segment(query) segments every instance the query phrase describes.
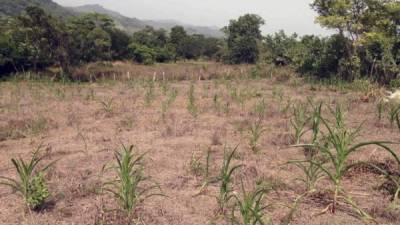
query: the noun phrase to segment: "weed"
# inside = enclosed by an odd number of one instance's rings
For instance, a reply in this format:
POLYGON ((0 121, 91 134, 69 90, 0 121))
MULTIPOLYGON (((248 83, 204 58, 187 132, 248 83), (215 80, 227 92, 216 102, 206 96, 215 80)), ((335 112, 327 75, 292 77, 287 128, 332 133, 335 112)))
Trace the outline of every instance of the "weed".
POLYGON ((393 126, 395 123, 400 131, 400 105, 398 105, 392 104, 394 105, 390 105, 389 110, 389 121, 392 126, 393 126))
POLYGON ((55 92, 55 96, 60 100, 64 100, 66 97, 65 90, 61 89, 62 88, 57 88, 55 92))
MULTIPOLYGON (((391 204, 391 208, 396 209, 400 209, 400 175, 392 172, 386 169, 380 167, 374 164, 370 163, 365 163, 374 168, 386 177, 387 180, 394 186, 393 189, 393 200, 391 204)), ((398 157, 394 157, 397 159, 398 159, 398 157)), ((400 163, 399 161, 396 162, 400 163)))
POLYGON ((200 176, 204 174, 205 169, 204 166, 201 161, 199 157, 197 157, 195 153, 193 153, 190 160, 189 165, 189 167, 190 173, 196 176, 200 176))
POLYGON ((324 164, 323 161, 317 161, 317 159, 314 159, 310 160, 300 161, 294 160, 287 163, 292 164, 299 168, 303 173, 305 177, 297 178, 295 178, 303 183, 304 183, 307 192, 310 193, 316 190, 315 188, 318 181, 323 178, 324 174, 323 171, 320 166, 324 164))
POLYGON ((220 106, 218 93, 215 93, 213 97, 213 105, 215 110, 218 111, 219 111, 220 106))
POLYGON ((50 194, 46 186, 44 178, 44 172, 53 165, 55 161, 45 166, 40 169, 38 168, 39 164, 44 158, 46 156, 39 156, 40 151, 40 147, 34 151, 31 158, 29 162, 24 161, 22 158, 16 159, 11 159, 18 176, 18 179, 14 179, 6 177, 0 176, 0 185, 4 185, 10 187, 24 198, 26 204, 29 208, 34 210, 38 209, 43 205, 50 194))
POLYGON ((85 98, 86 101, 94 101, 95 99, 95 91, 93 89, 89 89, 89 94, 88 92, 85 98))
POLYGON ((38 135, 44 131, 48 128, 48 123, 47 119, 41 116, 37 118, 36 119, 30 120, 26 123, 25 128, 28 133, 34 136, 38 135))
POLYGON ((112 194, 113 196, 119 203, 121 208, 126 214, 129 217, 133 216, 133 213, 139 204, 143 202, 147 199, 154 196, 163 196, 160 192, 160 186, 150 181, 150 177, 144 175, 142 161, 146 153, 139 155, 136 158, 134 151, 134 146, 132 145, 128 147, 123 146, 122 151, 115 153, 116 164, 109 167, 103 167, 103 172, 113 171, 117 178, 103 184, 103 190, 112 194))
POLYGON ((385 105, 383 101, 379 101, 377 105, 377 116, 379 123, 382 120, 384 112, 385 112, 385 105))

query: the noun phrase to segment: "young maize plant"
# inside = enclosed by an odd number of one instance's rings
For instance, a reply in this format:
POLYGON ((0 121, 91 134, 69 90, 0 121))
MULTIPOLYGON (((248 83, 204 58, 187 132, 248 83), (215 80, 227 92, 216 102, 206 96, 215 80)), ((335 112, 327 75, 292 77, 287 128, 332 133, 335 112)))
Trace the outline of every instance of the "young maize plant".
POLYGON ((187 108, 191 115, 195 118, 198 116, 198 109, 196 105, 195 92, 195 88, 193 82, 190 86, 189 92, 188 95, 188 103, 187 108))
POLYGON ((105 192, 109 192, 118 202, 123 212, 125 212, 128 218, 132 218, 136 208, 139 204, 144 202, 147 199, 154 196, 164 196, 161 192, 159 185, 152 181, 149 177, 144 174, 143 169, 142 161, 146 153, 136 156, 134 152, 134 146, 132 145, 128 147, 123 146, 122 151, 115 153, 115 164, 111 166, 103 166, 103 172, 111 171, 116 178, 108 181, 104 183, 102 188, 105 192))
POLYGON ((343 113, 339 106, 335 111, 335 121, 334 125, 329 124, 324 118, 320 118, 328 133, 323 137, 324 143, 322 144, 317 143, 309 145, 297 145, 300 146, 310 146, 314 147, 326 158, 326 162, 322 162, 311 159, 310 163, 314 164, 319 167, 322 171, 329 179, 332 185, 332 202, 323 212, 330 210, 333 214, 336 210, 337 206, 340 202, 350 205, 363 219, 372 220, 374 219, 358 206, 344 189, 342 184, 345 174, 358 163, 350 163, 350 157, 355 154, 363 150, 365 146, 374 145, 380 147, 398 159, 396 154, 386 145, 394 143, 386 141, 371 141, 354 144, 353 142, 358 135, 361 128, 361 124, 357 129, 353 130, 347 129, 345 125, 343 113))
POLYGON ((239 225, 259 225, 270 224, 271 222, 269 219, 268 223, 264 211, 267 208, 271 205, 264 205, 263 201, 266 194, 269 190, 262 188, 257 188, 250 192, 246 191, 242 180, 241 182, 241 189, 242 191, 241 196, 237 195, 233 195, 235 202, 234 207, 232 207, 231 220, 232 218, 232 224, 239 225), (236 216, 236 211, 238 211, 240 216, 236 216))
POLYGON ((234 197, 233 192, 232 186, 233 174, 236 170, 242 167, 244 165, 235 165, 231 166, 231 163, 234 156, 238 148, 238 146, 236 146, 231 152, 227 152, 227 148, 225 146, 224 153, 224 157, 222 165, 219 176, 218 175, 217 180, 221 182, 220 185, 220 189, 219 194, 217 198, 217 201, 219 205, 219 209, 223 212, 225 211, 226 207, 230 200, 234 197))
POLYGON ((224 156, 220 171, 218 175, 214 177, 209 176, 209 166, 211 156, 211 152, 207 151, 206 166, 204 173, 205 178, 199 194, 206 188, 209 184, 220 183, 219 193, 216 197, 220 212, 225 213, 227 208, 226 206, 233 197, 233 191, 232 187, 233 173, 244 165, 231 165, 232 161, 237 150, 238 146, 235 147, 232 151, 228 152, 226 144, 224 150, 224 156))
POLYGON ((34 151, 31 158, 29 162, 24 161, 22 158, 16 159, 11 159, 17 173, 18 177, 17 179, 7 178, 9 177, 0 176, 0 185, 4 185, 10 187, 17 193, 23 197, 26 204, 29 208, 35 210, 39 209, 44 204, 46 199, 50 196, 50 194, 45 183, 44 176, 45 171, 54 165, 56 161, 54 161, 40 168, 39 167, 39 163, 43 160, 45 156, 39 156, 40 152, 40 147, 34 151))
POLYGON ((310 119, 306 116, 307 112, 307 109, 303 104, 293 105, 293 117, 290 121, 295 132, 294 135, 295 143, 298 144, 300 143, 301 139, 301 137, 308 131, 306 130, 305 129, 306 125, 310 119))
POLYGON ((251 150, 255 153, 259 152, 259 141, 261 137, 261 135, 267 130, 263 127, 262 122, 262 120, 260 119, 259 118, 256 122, 252 123, 250 127, 249 128, 249 143, 251 150))
POLYGON ((113 111, 113 98, 111 98, 109 99, 100 101, 100 103, 104 112, 108 115, 111 115, 113 111))

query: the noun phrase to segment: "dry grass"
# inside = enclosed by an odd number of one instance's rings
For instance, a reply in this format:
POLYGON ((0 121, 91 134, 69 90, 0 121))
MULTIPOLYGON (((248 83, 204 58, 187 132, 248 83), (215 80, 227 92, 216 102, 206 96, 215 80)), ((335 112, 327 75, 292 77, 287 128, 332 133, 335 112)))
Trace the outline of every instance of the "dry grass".
MULTIPOLYGON (((107 211, 119 207, 111 196, 98 194, 101 181, 99 177, 103 165, 113 160, 113 153, 124 143, 136 144, 141 153, 148 152, 144 161, 146 174, 159 184, 167 198, 151 198, 135 210, 140 224, 175 225, 203 225, 213 221, 217 224, 230 224, 225 220, 215 217, 218 206, 214 196, 219 194, 219 185, 211 184, 198 196, 203 179, 195 173, 188 173, 188 165, 193 157, 204 165, 206 152, 211 152, 209 172, 210 176, 217 176, 223 159, 225 143, 231 148, 239 146, 232 165, 245 165, 234 176, 232 184, 234 191, 240 192, 240 177, 244 176, 248 183, 275 187, 275 191, 268 193, 265 197, 265 203, 276 203, 266 212, 276 225, 284 221, 289 210, 285 205, 290 205, 302 192, 302 184, 295 180, 303 174, 295 165, 287 165, 286 161, 305 158, 302 149, 288 148, 293 141, 290 120, 291 112, 288 108, 289 103, 298 101, 306 102, 308 97, 333 107, 340 102, 345 108, 348 125, 353 128, 366 121, 356 142, 366 140, 388 140, 400 142, 399 130, 393 128, 385 117, 377 124, 375 101, 365 101, 366 93, 316 84, 307 84, 293 76, 292 71, 267 68, 259 72, 262 78, 250 79, 251 66, 231 66, 216 64, 189 63, 174 65, 139 66, 126 63, 116 63, 112 68, 116 77, 102 82, 78 84, 68 84, 26 81, 11 81, 0 83, 0 176, 14 176, 10 158, 29 158, 29 150, 42 143, 47 146, 45 163, 62 158, 45 176, 54 206, 41 213, 26 214, 20 200, 4 187, 0 187, 0 224, 20 224, 126 224, 120 214, 107 211), (257 141, 258 154, 249 151, 248 127, 259 118, 262 113, 264 132, 257 141), (155 71, 156 76, 151 104, 146 104, 147 82, 143 82, 144 76, 152 80, 155 71), (188 110, 188 96, 192 82, 195 89, 194 95, 197 112, 195 119, 188 110), (27 132, 26 125, 43 117, 47 126, 36 125, 38 132, 27 132), (162 107, 173 89, 177 89, 177 95, 165 111, 162 107), (112 99, 112 113, 107 113, 100 101, 112 99), (168 89, 160 83, 164 70, 168 89), (233 74, 231 81, 224 75, 233 74), (24 130, 21 135, 14 130, 24 130)), ((377 219, 380 224, 397 225, 398 210, 380 210, 390 205, 391 195, 379 189, 383 182, 381 175, 357 170, 353 176, 344 176, 342 184, 364 210, 377 219)), ((317 215, 330 200, 324 189, 328 183, 323 179, 315 185, 320 191, 305 199, 295 213, 291 224, 297 225, 304 224, 362 224, 346 205, 339 205, 335 214, 317 215)), ((354 154, 350 160, 364 160, 383 162, 390 160, 390 156, 371 147, 367 147, 362 154, 354 154)), ((325 107, 323 113, 329 121, 334 119, 325 107)), ((303 135, 302 140, 311 140, 310 132, 303 135)), ((394 146, 395 152, 400 153, 399 146, 394 146)))

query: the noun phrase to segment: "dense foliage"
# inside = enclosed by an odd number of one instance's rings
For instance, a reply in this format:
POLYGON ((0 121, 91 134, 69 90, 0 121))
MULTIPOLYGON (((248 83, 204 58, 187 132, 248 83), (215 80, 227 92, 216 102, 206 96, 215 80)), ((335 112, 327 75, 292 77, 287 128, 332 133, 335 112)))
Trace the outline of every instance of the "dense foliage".
POLYGON ((105 60, 132 60, 138 63, 149 64, 190 59, 199 59, 216 60, 231 64, 267 62, 282 66, 293 66, 299 73, 311 75, 321 78, 337 78, 351 81, 365 76, 381 83, 398 82, 400 77, 400 3, 395 0, 380 1, 376 0, 314 0, 311 6, 318 14, 316 22, 328 29, 333 30, 337 33, 326 37, 310 35, 300 37, 296 34, 286 35, 283 31, 262 37, 260 27, 265 23, 262 18, 253 14, 247 14, 231 21, 224 29, 225 39, 212 38, 196 34, 190 36, 182 26, 173 27, 170 32, 162 29, 157 30, 152 27, 147 27, 131 35, 119 29, 110 17, 99 14, 90 14, 64 19, 52 16, 41 8, 29 6, 18 16, 2 19, 0 25, 0 75, 32 69, 36 71, 51 66, 58 66, 63 74, 67 74, 75 66, 90 62, 105 60))
POLYGON ((314 75, 320 77, 328 77, 337 76, 342 79, 350 80, 367 77, 382 83, 386 83, 399 78, 400 68, 400 2, 393 0, 384 1, 368 0, 315 0, 311 7, 319 14, 316 20, 321 26, 338 31, 337 33, 329 37, 305 36, 300 38, 295 35, 288 36, 281 32, 274 35, 270 35, 265 38, 265 47, 268 51, 267 59, 278 64, 291 64, 300 72, 314 75))
POLYGON ((30 6, 20 15, 3 20, 0 27, 0 74, 5 74, 13 72, 19 72, 31 69, 35 71, 51 66, 56 66, 62 68, 62 73, 68 74, 71 67, 85 63, 103 60, 133 60, 139 63, 150 64, 157 62, 164 62, 181 59, 213 58, 219 50, 221 45, 219 39, 206 37, 202 35, 188 35, 182 26, 173 27, 169 35, 164 29, 156 30, 149 26, 131 35, 117 28, 113 20, 105 15, 93 13, 71 18, 66 21, 60 18, 55 17, 38 7, 30 6))

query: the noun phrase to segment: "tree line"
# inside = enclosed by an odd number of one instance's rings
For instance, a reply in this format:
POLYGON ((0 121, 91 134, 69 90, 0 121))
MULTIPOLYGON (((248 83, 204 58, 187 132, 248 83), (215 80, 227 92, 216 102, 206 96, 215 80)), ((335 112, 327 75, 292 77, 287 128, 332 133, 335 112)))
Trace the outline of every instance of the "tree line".
POLYGON ((0 69, 1 73, 19 72, 31 69, 35 71, 51 66, 59 66, 66 73, 75 66, 90 62, 105 60, 120 60, 131 59, 139 63, 148 64, 159 62, 176 61, 182 59, 196 59, 201 58, 212 59, 219 50, 222 43, 220 39, 205 36, 197 34, 189 35, 182 26, 173 27, 169 33, 163 29, 156 30, 150 26, 131 35, 118 28, 112 19, 105 15, 95 13, 87 14, 65 21, 48 13, 36 6, 28 7, 24 12, 14 18, 3 19, 0 28, 0 69))
POLYGON ((400 78, 400 2, 393 0, 314 0, 311 6, 318 14, 316 22, 326 28, 337 31, 333 35, 326 37, 311 35, 300 36, 296 34, 288 35, 282 31, 262 37, 260 28, 265 22, 259 15, 247 14, 229 22, 223 29, 225 38, 206 37, 198 34, 189 35, 182 26, 173 27, 170 31, 148 27, 131 35, 117 28, 113 20, 105 15, 97 14, 86 14, 66 21, 54 16, 37 7, 29 7, 20 15, 0 21, 0 74, 13 73, 31 69, 36 71, 51 66, 59 66, 66 75, 75 66, 101 60, 133 60, 138 63, 149 64, 200 58, 233 64, 266 62, 277 65, 290 66, 300 73, 311 75, 321 78, 330 78, 334 77, 351 81, 358 78, 367 77, 382 83, 387 83, 400 78))

